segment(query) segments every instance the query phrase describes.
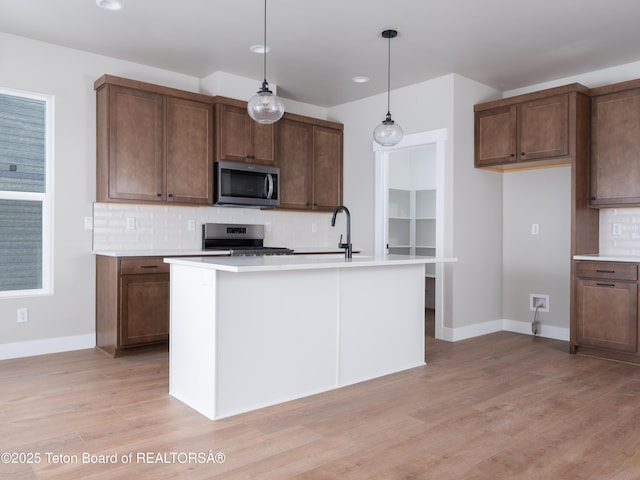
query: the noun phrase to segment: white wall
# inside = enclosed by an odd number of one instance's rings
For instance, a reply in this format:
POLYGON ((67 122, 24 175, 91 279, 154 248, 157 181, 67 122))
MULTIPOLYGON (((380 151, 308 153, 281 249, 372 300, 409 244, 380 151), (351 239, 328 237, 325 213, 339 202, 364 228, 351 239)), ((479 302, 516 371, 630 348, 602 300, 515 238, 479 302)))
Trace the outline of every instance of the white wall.
POLYGON ((505 319, 531 324, 534 313, 529 311, 529 293, 549 294, 549 312, 539 313, 541 325, 540 334, 544 336, 557 336, 552 334, 545 334, 545 329, 550 326, 563 329, 568 340, 570 279, 571 171, 570 167, 553 168, 504 173, 503 181, 504 191, 504 215, 503 244, 504 258, 503 314, 505 319), (531 235, 531 224, 539 224, 539 235, 531 235))
POLYGON ((460 76, 454 76, 454 93, 453 160, 454 168, 452 174, 453 212, 445 217, 453 219, 453 251, 444 253, 460 258, 457 264, 448 266, 453 272, 453 286, 451 290, 453 310, 452 315, 453 321, 450 339, 457 340, 501 329, 495 325, 495 320, 501 317, 502 303, 502 176, 494 172, 474 168, 474 122, 473 105, 496 98, 498 91, 460 76))

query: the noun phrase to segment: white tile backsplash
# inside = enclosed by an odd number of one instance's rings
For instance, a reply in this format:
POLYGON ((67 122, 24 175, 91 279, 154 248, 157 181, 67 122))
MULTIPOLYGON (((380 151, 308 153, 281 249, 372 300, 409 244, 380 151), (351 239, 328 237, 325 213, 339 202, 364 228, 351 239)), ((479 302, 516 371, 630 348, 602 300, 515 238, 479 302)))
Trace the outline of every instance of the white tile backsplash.
POLYGON ((172 250, 177 249, 194 250, 201 249, 201 223, 251 223, 260 224, 271 223, 271 232, 265 231, 265 245, 270 246, 297 248, 307 248, 311 247, 328 248, 330 240, 332 246, 340 232, 330 227, 331 213, 288 212, 245 208, 169 206, 105 203, 94 203, 93 251, 162 250, 172 250), (127 218, 134 218, 136 227, 132 231, 127 229, 127 218), (192 231, 188 230, 189 220, 195 221, 196 229, 192 231))
POLYGON ((599 241, 600 255, 609 255, 640 256, 640 208, 602 208, 599 212, 599 241), (621 228, 621 235, 613 235, 613 228, 614 224, 620 224, 621 228))

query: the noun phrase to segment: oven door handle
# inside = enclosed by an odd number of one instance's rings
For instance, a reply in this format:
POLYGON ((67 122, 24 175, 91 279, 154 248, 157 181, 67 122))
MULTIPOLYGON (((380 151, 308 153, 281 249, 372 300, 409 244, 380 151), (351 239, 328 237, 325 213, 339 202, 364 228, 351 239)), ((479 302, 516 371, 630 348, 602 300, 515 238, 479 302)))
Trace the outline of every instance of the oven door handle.
POLYGON ((265 183, 266 199, 271 199, 273 194, 274 186, 273 177, 271 173, 267 173, 265 179, 265 183))

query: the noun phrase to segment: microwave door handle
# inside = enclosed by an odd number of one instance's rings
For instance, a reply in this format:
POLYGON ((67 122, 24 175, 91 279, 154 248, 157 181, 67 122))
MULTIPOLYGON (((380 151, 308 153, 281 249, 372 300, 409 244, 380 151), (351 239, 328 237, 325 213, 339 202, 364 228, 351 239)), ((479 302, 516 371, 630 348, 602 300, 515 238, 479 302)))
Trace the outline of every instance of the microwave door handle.
POLYGON ((267 199, 271 199, 273 194, 274 187, 273 178, 271 173, 267 173, 265 180, 266 181, 268 185, 268 189, 266 197, 267 199))

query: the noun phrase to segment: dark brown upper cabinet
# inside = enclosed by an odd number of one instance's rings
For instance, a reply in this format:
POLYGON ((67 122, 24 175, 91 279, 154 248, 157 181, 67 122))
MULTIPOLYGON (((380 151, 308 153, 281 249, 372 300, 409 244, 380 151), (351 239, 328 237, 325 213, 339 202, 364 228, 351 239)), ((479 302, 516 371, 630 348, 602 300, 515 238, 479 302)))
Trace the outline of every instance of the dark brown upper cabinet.
POLYGON ((481 104, 475 106, 475 167, 497 170, 517 169, 566 164, 571 164, 573 140, 571 133, 576 127, 576 122, 581 121, 576 115, 585 115, 572 108, 575 92, 587 91, 586 87, 576 84, 565 86, 481 104))
POLYGON ((170 203, 208 205, 213 204, 213 102, 211 97, 106 75, 96 81, 94 85, 97 96, 97 201, 170 203))
POLYGON ((286 113, 284 118, 277 123, 277 155, 281 178, 281 189, 280 208, 304 210, 331 211, 342 203, 342 166, 343 132, 341 124, 286 113))
POLYGON ((274 166, 276 162, 275 153, 275 124, 260 124, 252 120, 247 111, 246 102, 222 97, 216 97, 216 150, 215 161, 221 160, 261 164, 274 166))
POLYGON ((640 206, 640 80, 635 80, 592 90, 591 173, 591 205, 595 207, 640 206))

